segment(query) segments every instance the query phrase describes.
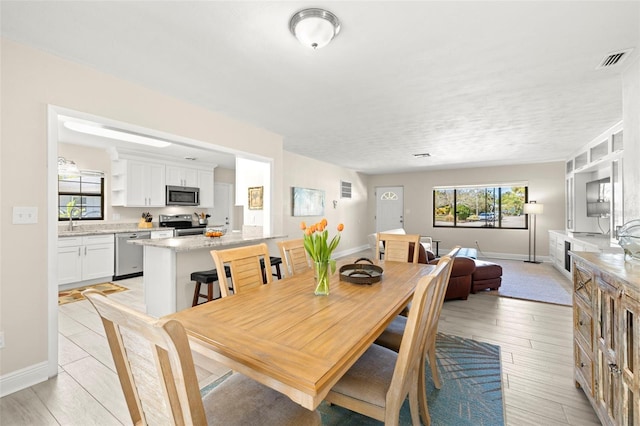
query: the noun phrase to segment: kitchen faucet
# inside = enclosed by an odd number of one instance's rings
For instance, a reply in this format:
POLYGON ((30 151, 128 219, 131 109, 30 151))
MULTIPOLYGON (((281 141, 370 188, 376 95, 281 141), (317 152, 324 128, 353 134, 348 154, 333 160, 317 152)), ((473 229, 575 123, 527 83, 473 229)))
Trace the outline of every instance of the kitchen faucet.
POLYGON ((79 212, 80 212, 80 209, 78 207, 74 207, 70 209, 69 219, 68 230, 71 231, 72 231, 75 225, 74 226, 73 217, 74 211, 79 212))

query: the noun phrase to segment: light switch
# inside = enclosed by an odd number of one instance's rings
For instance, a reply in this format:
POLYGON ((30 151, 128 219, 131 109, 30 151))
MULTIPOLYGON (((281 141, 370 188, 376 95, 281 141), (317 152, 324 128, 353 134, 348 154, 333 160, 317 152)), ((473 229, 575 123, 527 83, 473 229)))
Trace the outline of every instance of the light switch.
POLYGON ((37 207, 33 207, 27 206, 28 207, 23 207, 13 206, 13 224, 36 224, 38 219, 38 211, 37 207))

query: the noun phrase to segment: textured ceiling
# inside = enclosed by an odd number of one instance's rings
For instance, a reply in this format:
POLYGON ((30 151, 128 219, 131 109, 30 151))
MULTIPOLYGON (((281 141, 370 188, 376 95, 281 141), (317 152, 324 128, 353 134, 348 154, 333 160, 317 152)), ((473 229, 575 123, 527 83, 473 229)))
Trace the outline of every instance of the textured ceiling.
POLYGON ((425 1, 257 2, 186 1, 174 2, 57 2, 1 1, 2 35, 202 106, 282 135, 286 150, 371 174, 407 171, 563 160, 622 118, 621 71, 639 52, 640 2, 594 2, 566 1, 438 2, 425 1), (318 52, 302 47, 288 31, 288 20, 296 11, 306 7, 326 7, 338 16, 343 29, 332 43, 318 52), (632 47, 636 48, 622 64, 601 71, 595 68, 607 53, 632 47), (430 152, 429 158, 416 159, 411 154, 430 152))

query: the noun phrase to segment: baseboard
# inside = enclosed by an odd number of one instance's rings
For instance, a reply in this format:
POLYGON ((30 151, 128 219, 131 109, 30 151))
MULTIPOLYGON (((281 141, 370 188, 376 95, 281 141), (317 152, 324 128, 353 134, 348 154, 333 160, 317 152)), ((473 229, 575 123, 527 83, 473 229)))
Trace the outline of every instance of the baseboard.
POLYGON ((2 397, 27 388, 34 385, 48 380, 48 362, 42 362, 32 366, 24 368, 0 377, 0 397, 2 397))

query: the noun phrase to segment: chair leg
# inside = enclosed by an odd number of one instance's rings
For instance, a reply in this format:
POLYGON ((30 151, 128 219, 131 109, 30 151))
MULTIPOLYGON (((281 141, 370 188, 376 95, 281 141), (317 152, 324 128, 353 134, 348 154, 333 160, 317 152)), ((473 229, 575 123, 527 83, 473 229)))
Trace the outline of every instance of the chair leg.
POLYGON ((435 347, 435 342, 432 346, 427 349, 432 376, 434 384, 437 389, 441 389, 442 384, 440 378, 439 371, 437 363, 435 347))
POLYGON ((276 272, 275 276, 279 279, 283 278, 282 277, 281 273, 280 264, 275 264, 276 272))
POLYGON ((208 301, 212 301, 213 299, 213 286, 214 282, 210 282, 212 283, 207 283, 208 290, 207 293, 207 297, 208 301))
POLYGON ((429 426, 431 422, 426 395, 426 379, 425 375, 426 371, 425 366, 426 358, 424 352, 421 358, 421 364, 419 369, 418 388, 418 393, 417 397, 418 401, 420 417, 425 425, 429 426))
POLYGON ((192 305, 192 307, 197 305, 199 300, 201 286, 201 282, 196 282, 193 300, 192 305))

